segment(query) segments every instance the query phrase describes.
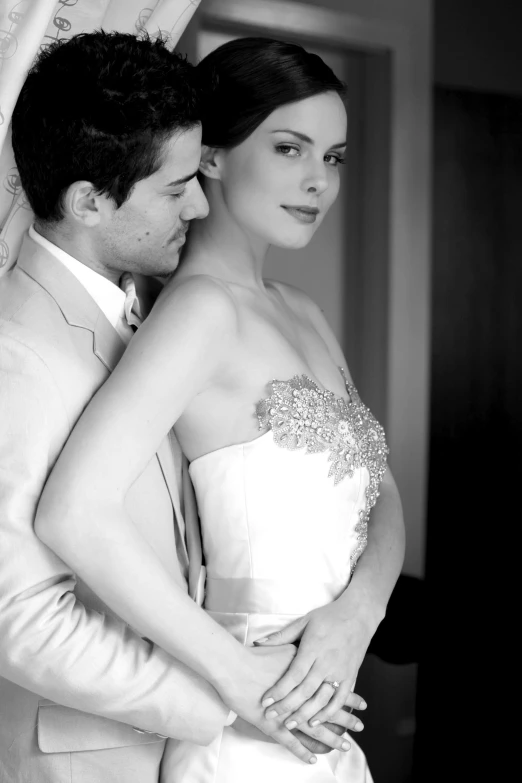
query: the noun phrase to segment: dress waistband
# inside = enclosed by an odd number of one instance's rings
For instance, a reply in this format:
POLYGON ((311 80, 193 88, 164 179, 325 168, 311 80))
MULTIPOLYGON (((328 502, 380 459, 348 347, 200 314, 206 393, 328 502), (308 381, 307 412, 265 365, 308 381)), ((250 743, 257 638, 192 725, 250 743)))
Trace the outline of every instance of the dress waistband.
POLYGON ((347 584, 319 582, 313 579, 299 585, 290 581, 244 578, 207 578, 205 592, 204 608, 210 611, 255 614, 280 614, 303 615, 315 608, 333 602, 345 589, 347 584))

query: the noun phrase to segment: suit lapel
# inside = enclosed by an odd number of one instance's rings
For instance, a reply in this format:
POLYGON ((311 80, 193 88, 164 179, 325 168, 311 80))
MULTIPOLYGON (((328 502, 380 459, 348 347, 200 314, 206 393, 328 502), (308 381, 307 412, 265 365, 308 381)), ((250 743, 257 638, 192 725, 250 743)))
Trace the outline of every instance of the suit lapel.
POLYGON ((93 332, 93 352, 107 368, 110 372, 114 369, 124 353, 126 346, 119 336, 114 328, 100 310, 93 332))
POLYGON ((93 335, 93 352, 99 358, 109 371, 112 371, 124 353, 125 345, 114 328, 94 300, 73 274, 56 258, 44 248, 34 242, 30 237, 25 236, 17 263, 21 269, 38 283, 54 299, 70 326, 90 330, 93 335))
MULTIPOLYGON (((26 235, 21 248, 17 264, 21 269, 47 291, 56 302, 70 326, 90 330, 93 335, 93 352, 111 373, 124 353, 126 347, 116 331, 94 300, 77 279, 57 258, 26 235)), ((182 569, 187 575, 189 566, 187 547, 185 541, 185 525, 180 502, 180 488, 182 484, 181 450, 172 432, 162 443, 156 455, 174 508, 176 546, 182 569)))

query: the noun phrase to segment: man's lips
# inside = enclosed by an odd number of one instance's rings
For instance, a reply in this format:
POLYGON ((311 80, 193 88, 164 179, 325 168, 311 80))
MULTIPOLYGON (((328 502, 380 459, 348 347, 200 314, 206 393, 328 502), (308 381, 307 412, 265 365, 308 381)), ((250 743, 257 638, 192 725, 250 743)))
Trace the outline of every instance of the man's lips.
POLYGON ((186 240, 187 229, 186 231, 179 232, 174 236, 172 241, 179 242, 182 244, 184 244, 186 240))
POLYGON ((282 208, 289 214, 300 222, 308 224, 314 223, 320 211, 317 207, 312 207, 304 205, 292 206, 286 205, 282 205, 282 208))

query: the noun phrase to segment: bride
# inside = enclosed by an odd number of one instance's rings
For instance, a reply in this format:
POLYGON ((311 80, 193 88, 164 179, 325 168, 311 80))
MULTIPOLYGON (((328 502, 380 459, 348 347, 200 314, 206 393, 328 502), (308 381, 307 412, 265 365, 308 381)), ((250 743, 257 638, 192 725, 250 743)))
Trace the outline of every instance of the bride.
MULTIPOLYGON (((164 760, 163 779, 224 783, 276 780, 288 783, 371 780, 363 754, 354 742, 349 754, 337 749, 326 755, 300 754, 309 766, 263 735, 333 718, 344 705, 354 705, 353 685, 366 649, 382 617, 403 560, 403 525, 399 495, 387 464, 384 431, 358 397, 340 347, 318 306, 298 289, 263 278, 263 265, 270 245, 299 249, 310 241, 337 196, 347 128, 342 84, 321 59, 298 46, 260 38, 245 38, 223 45, 197 66, 206 101, 200 174, 211 211, 205 220, 194 221, 183 261, 131 342, 118 367, 85 410, 55 466, 42 497, 36 522, 37 534, 68 563, 120 617, 210 681, 230 708, 257 728, 240 732, 231 724, 207 747, 171 741, 164 760), (125 496, 172 426, 188 459, 199 508, 206 571, 205 613, 184 594, 133 525, 125 496), (241 685, 246 657, 262 653, 261 647, 299 641, 299 652, 284 675, 255 707, 243 703, 241 685)), ((195 179, 180 186, 173 199, 200 185, 195 179)), ((344 726, 357 729, 355 715, 344 726)))

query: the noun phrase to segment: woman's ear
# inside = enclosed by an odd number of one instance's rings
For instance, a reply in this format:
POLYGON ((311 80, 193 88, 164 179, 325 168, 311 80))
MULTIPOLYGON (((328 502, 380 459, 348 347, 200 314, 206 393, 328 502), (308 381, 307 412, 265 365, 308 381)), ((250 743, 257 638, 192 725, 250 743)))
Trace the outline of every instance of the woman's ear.
POLYGON ((202 145, 202 153, 199 167, 199 171, 207 177, 213 179, 221 179, 220 162, 220 149, 207 146, 208 145, 202 145))

